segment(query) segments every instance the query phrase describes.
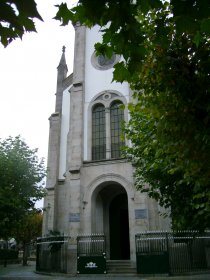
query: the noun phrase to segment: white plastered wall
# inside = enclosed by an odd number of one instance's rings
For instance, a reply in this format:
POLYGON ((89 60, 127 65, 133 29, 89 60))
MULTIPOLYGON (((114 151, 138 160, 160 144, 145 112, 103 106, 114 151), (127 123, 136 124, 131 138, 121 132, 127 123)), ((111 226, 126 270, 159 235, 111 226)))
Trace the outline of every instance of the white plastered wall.
POLYGON ((126 99, 129 103, 129 87, 127 83, 122 83, 112 82, 113 74, 113 68, 106 70, 98 70, 94 68, 91 62, 91 57, 94 52, 94 44, 101 41, 101 34, 98 25, 90 29, 86 29, 86 38, 85 61, 85 87, 84 110, 84 160, 88 160, 88 149, 87 145, 88 141, 87 138, 88 132, 87 134, 88 124, 88 108, 91 102, 98 93, 108 90, 111 91, 119 91, 126 99))

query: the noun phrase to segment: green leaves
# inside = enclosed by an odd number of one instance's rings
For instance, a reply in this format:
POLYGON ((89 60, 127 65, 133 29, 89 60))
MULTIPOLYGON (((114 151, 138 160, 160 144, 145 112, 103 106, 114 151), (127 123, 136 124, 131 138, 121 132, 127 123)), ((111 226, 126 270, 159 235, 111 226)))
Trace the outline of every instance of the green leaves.
POLYGON ((30 212, 34 210, 35 206, 35 202, 43 197, 45 193, 43 187, 43 180, 45 176, 45 170, 43 160, 39 160, 36 154, 37 150, 31 150, 23 140, 19 136, 14 138, 10 137, 0 141, 0 217, 1 237, 7 237, 11 236, 18 222, 30 212))
POLYGON ((174 20, 178 34, 186 33, 190 33, 194 39, 195 44, 198 46, 200 42, 205 37, 210 35, 209 29, 210 7, 210 2, 207 0, 198 1, 194 0, 180 1, 182 0, 171 0, 172 8, 172 12, 174 16, 174 20))
POLYGON ((26 32, 36 31, 33 19, 36 18, 42 20, 40 15, 37 10, 35 0, 12 0, 8 1, 8 0, 1 0, 0 19, 0 38, 1 42, 5 47, 15 39, 18 38, 22 39, 23 34, 26 32))
POLYGON ((176 26, 176 28, 179 34, 181 34, 185 32, 192 34, 196 33, 196 32, 199 28, 199 26, 197 22, 192 18, 188 16, 184 15, 185 16, 180 16, 174 17, 175 22, 176 26))
POLYGON ((139 74, 139 81, 132 84, 137 101, 129 107, 131 117, 125 130, 127 138, 131 140, 134 146, 127 148, 127 155, 130 160, 135 163, 136 171, 136 185, 139 189, 158 201, 163 206, 172 208, 171 214, 174 228, 179 229, 189 228, 202 230, 209 227, 210 212, 209 205, 210 200, 209 183, 210 175, 209 171, 210 137, 210 131, 207 125, 209 118, 209 68, 205 67, 209 60, 210 48, 209 42, 202 40, 197 47, 193 44, 189 35, 183 36, 174 35, 169 49, 158 48, 148 56, 139 74), (142 90, 138 91, 140 84, 142 90), (149 187, 145 189, 146 182, 149 187))
POLYGON ((210 36, 210 18, 206 19, 203 19, 201 22, 201 32, 207 33, 205 34, 208 36, 210 36))
POLYGON ((129 71, 125 68, 125 66, 124 62, 119 62, 121 63, 117 63, 114 67, 115 71, 114 70, 113 80, 117 81, 121 83, 125 81, 125 80, 129 80, 129 75, 130 75, 129 71))
POLYGON ((54 18, 54 19, 59 20, 61 21, 63 26, 68 25, 70 20, 71 21, 75 22, 74 17, 75 13, 74 12, 69 10, 66 3, 61 3, 60 5, 56 5, 59 9, 55 17, 54 18))

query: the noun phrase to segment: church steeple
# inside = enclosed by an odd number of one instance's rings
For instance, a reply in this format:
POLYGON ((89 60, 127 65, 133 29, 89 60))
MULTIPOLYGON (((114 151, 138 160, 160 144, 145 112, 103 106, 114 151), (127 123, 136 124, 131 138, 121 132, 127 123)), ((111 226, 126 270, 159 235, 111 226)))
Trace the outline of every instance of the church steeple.
POLYGON ((63 82, 64 80, 67 76, 68 69, 67 67, 65 55, 65 45, 64 47, 63 45, 61 58, 59 64, 57 68, 57 83, 56 98, 56 102, 55 111, 57 112, 61 112, 62 108, 63 89, 63 82))
POLYGON ((65 72, 66 70, 65 77, 66 75, 68 70, 66 62, 65 54, 65 50, 66 48, 64 45, 62 48, 62 55, 60 61, 60 62, 57 68, 59 72, 60 71, 63 70, 65 72))

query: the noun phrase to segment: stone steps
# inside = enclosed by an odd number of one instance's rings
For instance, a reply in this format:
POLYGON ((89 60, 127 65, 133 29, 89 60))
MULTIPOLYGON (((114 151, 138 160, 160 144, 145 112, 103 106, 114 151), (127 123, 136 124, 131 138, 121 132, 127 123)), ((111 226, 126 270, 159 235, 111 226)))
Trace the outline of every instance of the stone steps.
POLYGON ((132 266, 132 265, 130 260, 108 260, 106 261, 107 273, 110 274, 117 274, 136 275, 136 268, 132 266))

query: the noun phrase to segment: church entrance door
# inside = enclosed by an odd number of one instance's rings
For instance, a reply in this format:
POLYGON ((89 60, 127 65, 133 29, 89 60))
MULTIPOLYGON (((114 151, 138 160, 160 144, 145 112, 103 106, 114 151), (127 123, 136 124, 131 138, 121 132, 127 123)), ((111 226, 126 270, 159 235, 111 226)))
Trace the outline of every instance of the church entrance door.
POLYGON ((127 194, 125 193, 121 193, 113 198, 110 204, 109 209, 109 218, 110 240, 110 259, 115 260, 126 259, 130 259, 130 254, 129 231, 128 208, 128 203, 127 194))
POLYGON ((129 225, 128 204, 128 198, 127 193, 123 186, 117 183, 113 182, 104 182, 97 187, 94 192, 91 199, 91 231, 94 233, 104 233, 106 237, 106 248, 107 258, 113 260, 126 260, 130 259, 129 225))

